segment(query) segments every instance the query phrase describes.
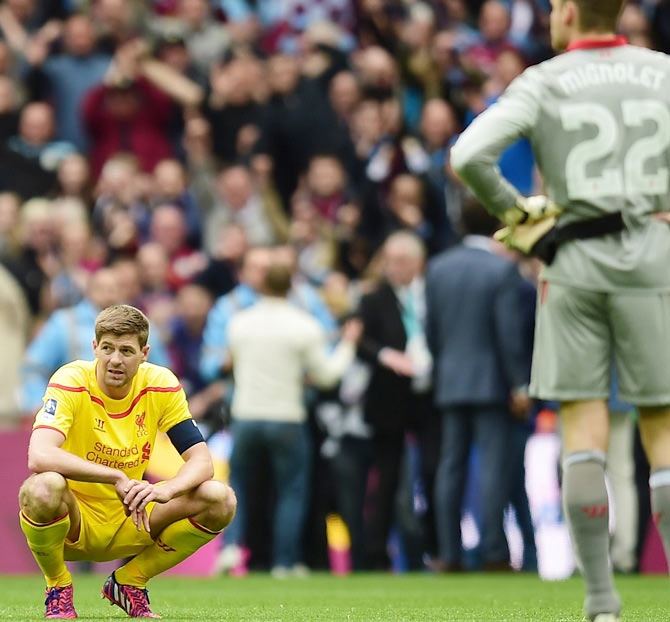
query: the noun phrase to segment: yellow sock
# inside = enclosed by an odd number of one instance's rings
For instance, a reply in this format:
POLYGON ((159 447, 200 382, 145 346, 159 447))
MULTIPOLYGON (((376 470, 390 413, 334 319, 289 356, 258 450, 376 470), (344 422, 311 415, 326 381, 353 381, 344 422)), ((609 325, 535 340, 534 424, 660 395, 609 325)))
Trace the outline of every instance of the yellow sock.
POLYGON ((31 520, 20 511, 20 525, 35 559, 45 575, 47 587, 64 587, 72 584, 72 577, 65 564, 64 557, 64 544, 66 536, 70 529, 70 519, 68 514, 48 523, 41 524, 31 520))
POLYGON ((221 533, 210 531, 189 518, 180 520, 167 526, 156 539, 154 543, 145 549, 130 561, 115 572, 116 579, 119 583, 138 587, 144 589, 149 579, 178 564, 221 533))

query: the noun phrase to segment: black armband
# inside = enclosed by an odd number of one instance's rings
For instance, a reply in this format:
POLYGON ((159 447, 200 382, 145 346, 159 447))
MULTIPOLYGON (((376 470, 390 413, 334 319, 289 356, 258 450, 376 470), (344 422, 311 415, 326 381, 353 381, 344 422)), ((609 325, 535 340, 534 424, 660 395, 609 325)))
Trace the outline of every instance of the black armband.
POLYGON ((197 443, 205 441, 194 420, 189 418, 177 424, 168 430, 167 434, 171 442, 180 455, 181 454, 197 443))

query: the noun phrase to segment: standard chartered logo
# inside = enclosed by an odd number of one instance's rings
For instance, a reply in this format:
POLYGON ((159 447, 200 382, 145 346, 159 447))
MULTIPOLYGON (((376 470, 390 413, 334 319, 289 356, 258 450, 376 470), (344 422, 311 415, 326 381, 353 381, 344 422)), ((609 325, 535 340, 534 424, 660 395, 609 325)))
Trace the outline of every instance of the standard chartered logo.
POLYGON ((100 465, 118 469, 130 469, 138 467, 140 464, 147 461, 150 454, 150 444, 146 442, 141 451, 136 444, 125 447, 115 447, 99 442, 95 442, 91 450, 86 453, 86 459, 100 465), (147 451, 146 445, 149 445, 149 451, 147 451))

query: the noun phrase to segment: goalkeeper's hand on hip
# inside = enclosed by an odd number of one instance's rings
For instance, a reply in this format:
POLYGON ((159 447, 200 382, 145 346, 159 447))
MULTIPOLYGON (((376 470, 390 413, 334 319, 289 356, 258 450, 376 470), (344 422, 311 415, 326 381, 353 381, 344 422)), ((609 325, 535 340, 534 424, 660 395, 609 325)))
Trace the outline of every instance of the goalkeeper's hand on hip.
POLYGON ((503 213, 502 219, 506 226, 495 233, 495 239, 504 243, 507 247, 521 252, 526 255, 531 255, 536 244, 543 238, 555 227, 558 215, 562 212, 561 208, 547 197, 542 195, 527 197, 520 197, 514 205, 503 213))

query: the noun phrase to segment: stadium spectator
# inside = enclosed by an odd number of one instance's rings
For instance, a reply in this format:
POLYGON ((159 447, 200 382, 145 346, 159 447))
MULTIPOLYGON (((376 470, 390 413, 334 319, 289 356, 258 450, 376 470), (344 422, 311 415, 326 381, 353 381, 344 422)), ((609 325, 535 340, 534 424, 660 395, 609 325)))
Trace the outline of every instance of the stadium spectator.
POLYGON ((56 170, 61 160, 75 151, 70 143, 53 140, 55 129, 53 111, 50 105, 44 102, 34 102, 25 106, 20 113, 18 134, 9 137, 0 149, 0 184, 3 189, 16 192, 24 199, 47 195, 54 188, 56 180, 56 170))
POLYGON ((102 80, 109 67, 111 57, 97 51, 94 27, 89 17, 81 14, 76 14, 66 20, 62 28, 63 50, 59 55, 50 55, 49 50, 52 42, 44 36, 35 36, 29 43, 26 54, 29 70, 26 80, 30 93, 31 99, 53 102, 56 120, 57 137, 74 145, 80 152, 87 152, 88 140, 82 121, 80 110, 81 103, 86 92, 102 80))
POLYGON ((4 142, 9 138, 17 133, 19 121, 19 96, 17 92, 17 84, 9 77, 0 75, 0 141, 4 142))
POLYGON ((195 248, 200 247, 203 226, 200 206, 193 191, 189 187, 185 169, 179 161, 172 159, 166 159, 159 162, 153 170, 153 186, 150 199, 150 207, 168 203, 179 207, 183 212, 187 227, 188 243, 195 248))
POLYGON ((31 326, 31 316, 24 292, 10 271, 0 261, 0 301, 3 311, 0 315, 0 331, 3 336, 3 353, 0 364, 0 429, 10 428, 18 422, 22 413, 17 387, 20 385, 20 363, 25 351, 31 326))
POLYGON ((203 337, 203 350, 200 363, 200 373, 202 378, 209 383, 229 373, 231 360, 230 362, 227 334, 230 321, 237 312, 250 307, 256 302, 264 281, 266 272, 272 261, 271 251, 265 247, 250 248, 245 255, 239 277, 240 283, 229 293, 217 299, 208 316, 203 337))
POLYGON ((359 310, 364 329, 358 352, 359 357, 371 366, 371 377, 363 399, 365 419, 372 429, 372 466, 377 474, 377 485, 370 502, 371 513, 366 526, 367 567, 372 569, 385 570, 389 568, 387 543, 393 519, 406 431, 411 428, 417 429, 424 425, 432 408, 430 392, 431 362, 425 339, 425 317, 426 307, 423 275, 425 254, 425 249, 419 238, 405 230, 390 235, 383 247, 384 279, 376 290, 362 297, 359 310))
POLYGON ((327 95, 315 81, 301 77, 299 64, 296 58, 286 55, 275 55, 268 60, 268 76, 273 95, 268 104, 257 152, 269 155, 274 163, 274 177, 277 189, 284 204, 288 206, 290 198, 297 186, 299 177, 306 168, 310 157, 319 149, 320 136, 318 131, 328 110, 327 95))
POLYGON ((480 72, 488 76, 492 75, 497 58, 504 51, 518 49, 509 36, 510 22, 509 8, 499 0, 488 0, 481 5, 478 20, 479 34, 478 41, 466 49, 462 60, 470 70, 480 72))
POLYGON ((177 206, 170 204, 164 204, 154 209, 151 215, 150 234, 150 240, 162 246, 168 254, 170 265, 168 276, 168 284, 174 290, 187 283, 192 281, 196 274, 202 271, 206 264, 206 260, 202 252, 191 247, 187 241, 187 231, 185 218, 181 209, 177 206))
POLYGON ((298 253, 292 245, 277 246, 273 251, 273 260, 287 267, 292 275, 292 288, 289 296, 289 300, 314 317, 324 330, 327 336, 332 337, 337 331, 337 324, 318 292, 315 286, 308 281, 305 274, 300 272, 298 262, 298 253))
POLYGON ((5 192, 0 192, 0 258, 4 258, 9 259, 17 253, 19 244, 19 234, 18 230, 19 214, 21 204, 19 198, 16 194, 5 192))
POLYGON ((320 284, 336 264, 336 249, 333 237, 333 225, 320 214, 317 209, 307 196, 301 193, 296 193, 292 199, 291 210, 292 217, 290 234, 291 240, 297 254, 296 260, 300 273, 313 283, 320 284))
POLYGON ((14 274, 24 290, 32 313, 34 317, 42 317, 50 312, 52 306, 49 296, 49 279, 53 272, 58 266, 58 260, 55 254, 55 232, 52 227, 51 208, 49 201, 41 199, 32 199, 21 205, 19 216, 19 233, 18 238, 19 244, 15 253, 7 258, 7 266, 14 274))
POLYGON ((199 181, 201 192, 203 207, 207 214, 206 221, 210 237, 208 247, 212 247, 214 243, 213 236, 225 225, 233 223, 240 225, 244 230, 249 243, 254 246, 270 246, 286 239, 288 231, 288 225, 285 214, 280 203, 273 197, 262 191, 255 182, 249 169, 242 165, 233 165, 221 171, 215 180, 210 176, 200 177, 199 181))
POLYGON ((203 285, 213 295, 215 299, 226 294, 234 288, 237 283, 244 257, 249 247, 248 241, 245 230, 237 224, 225 225, 219 230, 213 251, 208 254, 206 267, 195 279, 197 283, 203 285))
POLYGON ((198 423, 205 439, 221 429, 224 423, 223 417, 224 411, 223 401, 226 396, 226 383, 220 380, 210 383, 203 382, 199 372, 199 367, 202 350, 204 329, 208 315, 213 303, 213 296, 200 285, 190 284, 182 287, 176 297, 176 310, 167 328, 167 342, 172 368, 179 377, 188 399, 191 414, 198 423))
POLYGON ((132 52, 126 52, 123 47, 117 54, 106 75, 104 82, 97 85, 86 94, 83 103, 83 117, 91 144, 91 162, 93 175, 97 179, 105 162, 112 156, 122 151, 130 151, 135 155, 144 171, 151 171, 159 161, 172 156, 172 150, 167 137, 167 128, 172 112, 172 104, 169 98, 144 78, 137 76, 137 60, 132 52))
MULTIPOLYGON (((96 256, 96 249, 92 239, 90 227, 85 217, 85 211, 81 204, 75 203, 70 207, 75 211, 69 218, 61 220, 62 224, 57 229, 57 241, 59 252, 60 266, 53 274, 50 283, 50 292, 52 303, 55 307, 62 307, 73 306, 82 299, 90 273, 101 267, 104 257, 96 256)), ((60 205, 56 204, 53 208, 58 209, 60 205)))
POLYGON ((403 229, 413 231, 425 244, 429 253, 433 254, 443 248, 446 239, 445 230, 446 213, 444 209, 440 211, 426 196, 429 190, 418 176, 409 174, 399 174, 392 180, 388 196, 388 203, 383 213, 384 223, 384 229, 387 234, 403 229))
POLYGON ((211 65, 223 56, 231 43, 231 38, 229 32, 210 17, 210 3, 206 0, 178 0, 177 12, 174 18, 164 17, 154 20, 150 27, 155 33, 165 36, 179 36, 184 40, 194 63, 201 76, 207 76, 211 65))
POLYGON ((426 286, 428 338, 435 363, 436 403, 443 416, 443 439, 435 486, 436 518, 439 542, 440 570, 454 571, 462 568, 461 513, 469 456, 474 442, 479 445, 482 467, 479 473, 479 492, 483 516, 481 539, 481 552, 485 570, 501 570, 509 568, 509 550, 503 526, 503 513, 509 498, 508 454, 511 434, 511 411, 522 417, 531 405, 527 396, 528 370, 519 318, 521 305, 521 277, 514 263, 496 254, 494 242, 490 237, 498 227, 498 221, 489 215, 480 204, 472 200, 464 206, 463 219, 467 235, 461 244, 434 259, 429 266, 426 286))
POLYGON ((228 328, 228 342, 236 384, 232 405, 233 452, 231 458, 231 483, 238 497, 238 512, 227 533, 231 546, 241 546, 245 542, 246 478, 263 450, 269 451, 276 488, 277 502, 273 524, 272 575, 282 578, 292 573, 301 573, 301 533, 307 504, 310 463, 310 442, 303 396, 305 372, 317 386, 329 387, 335 385, 354 358, 355 346, 362 330, 355 320, 343 327, 342 340, 331 353, 327 354, 327 340, 324 331, 312 317, 286 300, 292 286, 292 273, 285 264, 276 263, 269 267, 263 285, 261 300, 249 309, 241 311, 232 319, 228 328))
POLYGON ((249 55, 241 55, 226 62, 220 60, 213 64, 209 78, 210 93, 203 106, 203 113, 211 127, 211 139, 213 152, 225 164, 232 164, 241 157, 248 157, 250 148, 260 136, 263 119, 264 105, 269 96, 265 64, 259 59, 249 55))
POLYGON ((139 38, 123 44, 116 52, 102 82, 93 88, 85 95, 82 111, 86 128, 92 142, 91 159, 94 177, 97 178, 106 160, 119 152, 132 152, 144 171, 151 172, 158 162, 173 155, 173 148, 169 136, 175 110, 173 101, 184 106, 197 106, 203 96, 200 87, 168 66, 149 57, 147 44, 139 38))
POLYGON ((138 249, 136 258, 141 286, 141 293, 134 300, 139 308, 148 316, 150 320, 154 320, 154 306, 162 306, 172 309, 174 301, 174 292, 170 287, 170 259, 167 249, 157 242, 147 242, 138 249))
POLYGON ((92 210, 93 206, 93 195, 92 184, 90 176, 90 169, 87 158, 78 152, 67 156, 61 161, 57 171, 57 181, 54 193, 55 197, 61 198, 75 198, 81 200, 88 211, 92 210))

